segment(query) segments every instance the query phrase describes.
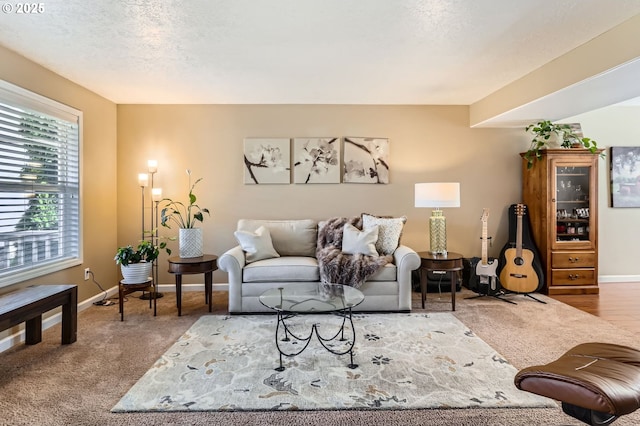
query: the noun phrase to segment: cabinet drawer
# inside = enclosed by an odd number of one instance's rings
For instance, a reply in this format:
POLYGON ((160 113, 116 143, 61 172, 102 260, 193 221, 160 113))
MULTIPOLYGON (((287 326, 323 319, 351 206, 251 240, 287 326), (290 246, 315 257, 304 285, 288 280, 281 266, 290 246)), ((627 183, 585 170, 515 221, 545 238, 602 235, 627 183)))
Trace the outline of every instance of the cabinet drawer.
POLYGON ((551 285, 591 285, 595 284, 595 269, 554 269, 552 272, 552 280, 551 285))
POLYGON ((595 268, 595 252, 552 252, 552 260, 551 265, 553 269, 560 268, 595 268))

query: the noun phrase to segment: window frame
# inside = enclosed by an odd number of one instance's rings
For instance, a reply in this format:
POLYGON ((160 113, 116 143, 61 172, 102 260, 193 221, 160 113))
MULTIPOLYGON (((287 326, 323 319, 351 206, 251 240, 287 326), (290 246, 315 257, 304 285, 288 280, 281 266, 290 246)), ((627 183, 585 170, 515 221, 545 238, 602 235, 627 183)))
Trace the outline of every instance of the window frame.
POLYGON ((77 255, 57 260, 47 260, 35 262, 34 266, 19 270, 0 272, 0 288, 53 273, 83 264, 83 172, 83 112, 74 108, 0 79, 0 99, 5 103, 18 108, 23 108, 71 122, 77 122, 78 158, 77 162, 78 172, 78 204, 77 255))

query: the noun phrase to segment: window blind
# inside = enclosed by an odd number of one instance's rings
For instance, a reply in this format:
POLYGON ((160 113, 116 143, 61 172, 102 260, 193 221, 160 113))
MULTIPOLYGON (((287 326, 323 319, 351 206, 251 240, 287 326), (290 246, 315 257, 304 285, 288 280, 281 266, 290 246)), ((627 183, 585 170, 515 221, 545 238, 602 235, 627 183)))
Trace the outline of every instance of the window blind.
POLYGON ((70 108, 3 82, 0 90, 0 286, 48 273, 80 263, 80 179, 79 160, 81 113, 70 108))

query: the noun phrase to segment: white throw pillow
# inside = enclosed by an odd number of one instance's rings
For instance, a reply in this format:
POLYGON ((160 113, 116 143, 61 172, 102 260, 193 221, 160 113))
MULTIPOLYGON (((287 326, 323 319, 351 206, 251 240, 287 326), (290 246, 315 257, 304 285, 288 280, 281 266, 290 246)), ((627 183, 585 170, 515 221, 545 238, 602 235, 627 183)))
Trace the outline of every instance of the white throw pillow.
POLYGON ((389 255, 394 253, 399 244, 403 229, 403 226, 406 221, 406 217, 393 218, 391 217, 378 217, 364 213, 362 214, 363 230, 369 230, 375 226, 379 226, 378 240, 376 243, 376 250, 382 255, 389 255))
POLYGON ((379 256, 375 246, 378 239, 379 226, 375 226, 366 231, 362 231, 349 223, 345 224, 343 229, 342 252, 348 254, 363 254, 369 256, 379 256))
POLYGON ((256 229, 255 233, 247 231, 235 231, 234 235, 245 253, 246 253, 246 261, 249 263, 265 259, 280 257, 280 256, 273 247, 269 230, 265 226, 261 226, 256 229))

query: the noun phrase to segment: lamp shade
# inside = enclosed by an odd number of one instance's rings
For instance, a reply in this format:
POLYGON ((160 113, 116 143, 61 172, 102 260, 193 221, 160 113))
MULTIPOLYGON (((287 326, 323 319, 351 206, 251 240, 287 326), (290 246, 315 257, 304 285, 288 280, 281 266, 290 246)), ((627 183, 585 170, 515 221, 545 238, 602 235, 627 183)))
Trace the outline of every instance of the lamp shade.
POLYGON ((138 182, 139 186, 143 187, 147 187, 148 185, 148 177, 147 173, 139 173, 138 176, 138 182))
POLYGON ((151 173, 156 173, 158 169, 158 164, 157 160, 148 160, 148 172, 151 173))
POLYGON ((154 202, 158 202, 162 200, 162 188, 152 188, 152 199, 154 202))
POLYGON ((460 183, 417 183, 415 186, 415 207, 430 207, 437 208, 460 207, 460 183))

